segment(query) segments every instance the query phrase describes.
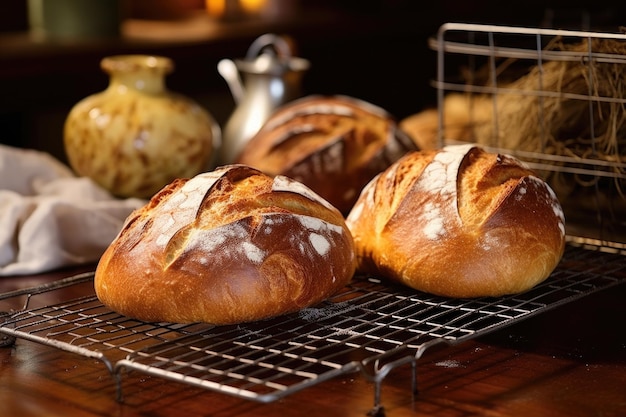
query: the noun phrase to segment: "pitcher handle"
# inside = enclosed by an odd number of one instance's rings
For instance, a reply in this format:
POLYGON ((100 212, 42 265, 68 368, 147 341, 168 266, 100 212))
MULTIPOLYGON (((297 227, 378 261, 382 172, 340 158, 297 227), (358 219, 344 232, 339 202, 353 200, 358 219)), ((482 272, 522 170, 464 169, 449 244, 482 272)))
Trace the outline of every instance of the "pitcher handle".
POLYGON ((252 60, 258 56, 259 56, 263 49, 267 47, 273 47, 274 51, 280 56, 287 58, 291 58, 291 48, 285 39, 275 34, 268 33, 260 36, 252 43, 247 52, 246 57, 247 60, 252 60))

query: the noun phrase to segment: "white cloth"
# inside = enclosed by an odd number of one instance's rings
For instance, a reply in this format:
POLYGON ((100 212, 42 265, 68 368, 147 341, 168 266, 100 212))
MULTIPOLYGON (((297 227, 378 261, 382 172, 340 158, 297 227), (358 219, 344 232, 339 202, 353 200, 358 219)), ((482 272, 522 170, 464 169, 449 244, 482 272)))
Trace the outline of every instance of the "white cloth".
POLYGON ((90 179, 75 176, 70 169, 47 153, 0 145, 0 276, 34 274, 68 266, 96 262, 121 229, 124 221, 133 210, 144 205, 147 201, 139 199, 117 199, 90 179))

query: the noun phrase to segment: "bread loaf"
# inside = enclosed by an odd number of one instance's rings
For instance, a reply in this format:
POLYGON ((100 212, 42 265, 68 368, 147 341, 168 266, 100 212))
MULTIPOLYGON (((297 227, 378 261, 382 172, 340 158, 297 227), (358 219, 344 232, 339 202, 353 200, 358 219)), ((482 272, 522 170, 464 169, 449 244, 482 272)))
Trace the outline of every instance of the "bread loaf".
POLYGON ((229 165, 187 180, 176 180, 156 194, 147 205, 131 214, 117 237, 103 254, 95 272, 95 291, 102 303, 120 314, 151 322, 204 322, 216 324, 230 324, 257 320, 292 312, 322 301, 346 285, 354 274, 356 262, 352 238, 341 213, 303 185, 282 176, 271 178, 252 168, 239 165, 229 165))
POLYGON ((495 296, 523 292, 547 278, 561 259, 565 243, 565 229, 563 211, 553 191, 519 161, 511 156, 489 153, 476 146, 459 145, 437 150, 410 153, 372 180, 365 188, 346 221, 355 241, 359 270, 383 276, 421 291, 443 296, 464 298, 468 297, 495 296))
POLYGON ((399 128, 412 139, 420 150, 431 150, 440 148, 441 144, 437 134, 441 133, 445 141, 468 142, 478 144, 493 144, 490 136, 478 142, 475 133, 475 129, 490 124, 493 110, 493 102, 483 96, 454 93, 449 93, 442 102, 441 114, 437 108, 427 108, 417 113, 410 115, 399 121, 399 128))
POLYGON ((351 209, 363 186, 377 174, 410 150, 417 150, 416 146, 406 134, 400 131, 390 114, 378 107, 362 100, 345 96, 323 96, 313 95, 288 103, 274 113, 255 136, 246 145, 236 162, 255 167, 270 175, 285 175, 303 183, 339 209, 345 215, 351 209))

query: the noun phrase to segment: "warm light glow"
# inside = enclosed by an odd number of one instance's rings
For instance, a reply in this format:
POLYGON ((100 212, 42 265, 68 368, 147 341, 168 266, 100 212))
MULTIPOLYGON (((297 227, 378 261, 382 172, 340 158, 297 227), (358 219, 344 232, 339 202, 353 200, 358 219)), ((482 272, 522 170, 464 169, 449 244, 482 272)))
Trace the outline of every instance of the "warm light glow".
POLYGON ((205 0, 206 7, 207 11, 211 16, 220 17, 224 15, 225 11, 225 6, 226 0, 205 0))
POLYGON ((257 15, 263 8, 267 6, 267 0, 236 0, 231 2, 231 0, 205 0, 206 12, 211 16, 219 18, 236 16, 257 15))
POLYGON ((242 9, 245 13, 254 13, 259 11, 264 7, 267 0, 240 0, 240 4, 242 9))

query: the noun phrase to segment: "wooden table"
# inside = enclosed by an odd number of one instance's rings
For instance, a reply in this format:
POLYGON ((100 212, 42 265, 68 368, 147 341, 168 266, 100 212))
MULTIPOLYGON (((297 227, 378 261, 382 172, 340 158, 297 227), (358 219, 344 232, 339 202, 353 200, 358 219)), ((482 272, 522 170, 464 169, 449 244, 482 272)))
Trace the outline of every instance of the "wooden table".
MULTIPOLYGON (((620 284, 473 340, 456 345, 430 349, 417 361, 418 393, 413 397, 411 390, 411 366, 402 366, 393 370, 383 381, 381 398, 385 416, 554 416, 573 417, 626 416, 626 285, 620 284)), ((269 404, 262 404, 136 373, 124 374, 124 402, 116 402, 115 386, 110 375, 101 362, 18 338, 13 346, 0 348, 0 416, 28 416, 184 416, 365 416, 372 410, 375 386, 358 372, 321 383, 269 404)), ((86 269, 80 268, 26 277, 0 278, 0 293, 49 281, 86 269)))

